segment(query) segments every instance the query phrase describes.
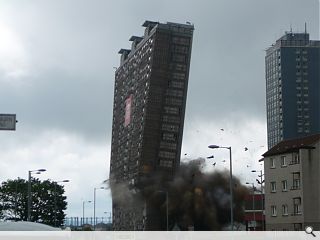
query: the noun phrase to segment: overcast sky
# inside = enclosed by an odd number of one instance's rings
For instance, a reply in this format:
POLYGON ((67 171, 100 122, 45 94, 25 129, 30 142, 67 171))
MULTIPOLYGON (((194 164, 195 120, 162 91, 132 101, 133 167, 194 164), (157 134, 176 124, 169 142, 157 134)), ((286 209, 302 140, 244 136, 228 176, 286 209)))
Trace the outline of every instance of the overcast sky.
MULTIPOLYGON (((234 172, 243 182, 253 181, 255 177, 250 171, 263 169, 257 161, 266 148, 265 80, 264 62, 265 50, 286 31, 304 31, 304 23, 307 22, 307 29, 312 39, 319 39, 319 2, 315 0, 176 0, 119 0, 115 1, 107 0, 0 0, 0 113, 16 113, 19 121, 15 132, 4 131, 0 132, 0 181, 17 178, 27 178, 27 171, 40 168, 48 169, 39 178, 56 180, 70 179, 70 183, 65 184, 66 194, 68 198, 68 216, 82 216, 82 200, 93 200, 93 188, 102 186, 101 182, 108 178, 109 168, 114 77, 114 68, 119 65, 118 49, 130 47, 130 35, 143 35, 144 30, 141 24, 146 20, 184 23, 188 21, 195 25, 191 63, 182 155, 184 160, 212 155, 213 151, 206 148, 210 144, 233 146, 234 172)), ((111 210, 110 192, 101 190, 97 192, 97 217, 107 216, 103 212, 111 210)), ((217 149, 213 160, 208 160, 207 171, 227 168, 229 164, 221 162, 228 157, 228 152, 217 149), (211 166, 216 161, 216 167, 211 166)), ((92 204, 86 206, 86 216, 92 216, 92 204)))

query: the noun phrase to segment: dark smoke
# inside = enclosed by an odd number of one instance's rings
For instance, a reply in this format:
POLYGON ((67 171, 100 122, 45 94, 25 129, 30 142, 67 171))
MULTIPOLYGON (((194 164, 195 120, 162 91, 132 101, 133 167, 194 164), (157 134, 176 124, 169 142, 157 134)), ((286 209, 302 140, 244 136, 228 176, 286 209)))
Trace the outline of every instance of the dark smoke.
MULTIPOLYGON (((166 193, 168 193, 168 208, 169 228, 171 229, 176 225, 182 230, 192 229, 201 231, 212 230, 221 230, 230 224, 230 199, 229 176, 229 171, 222 172, 218 171, 207 173, 202 172, 204 159, 196 159, 186 164, 182 163, 174 178, 168 181, 168 176, 161 174, 148 177, 142 185, 141 190, 134 193, 135 197, 132 197, 132 191, 125 190, 129 187, 122 185, 112 186, 113 199, 119 201, 126 202, 126 205, 141 205, 141 201, 147 202, 149 208, 154 210, 159 220, 158 226, 154 226, 149 230, 166 230, 166 212, 167 208, 166 199, 166 193)), ((248 193, 247 188, 240 183, 239 179, 233 176, 234 222, 243 223, 244 215, 244 201, 245 197, 248 193)))

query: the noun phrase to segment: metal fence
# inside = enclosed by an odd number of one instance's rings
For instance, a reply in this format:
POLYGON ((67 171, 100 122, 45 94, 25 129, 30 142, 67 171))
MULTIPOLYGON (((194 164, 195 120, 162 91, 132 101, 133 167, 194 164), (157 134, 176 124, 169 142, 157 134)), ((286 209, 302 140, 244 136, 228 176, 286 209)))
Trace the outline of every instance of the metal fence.
POLYGON ((96 225, 103 224, 112 224, 111 217, 96 217, 95 222, 93 217, 88 217, 84 218, 80 217, 66 217, 64 221, 64 226, 69 227, 80 227, 84 225, 89 225, 94 226, 94 222, 96 225))

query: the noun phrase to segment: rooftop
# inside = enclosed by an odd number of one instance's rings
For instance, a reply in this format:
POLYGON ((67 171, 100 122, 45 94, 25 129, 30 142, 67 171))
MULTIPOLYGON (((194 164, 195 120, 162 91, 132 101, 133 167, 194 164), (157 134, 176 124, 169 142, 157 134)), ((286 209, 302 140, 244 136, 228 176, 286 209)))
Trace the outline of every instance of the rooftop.
POLYGON ((311 149, 315 148, 313 146, 316 142, 320 141, 320 134, 314 134, 316 135, 311 135, 306 137, 286 140, 279 143, 270 149, 261 156, 265 157, 270 156, 296 151, 300 149, 311 149))

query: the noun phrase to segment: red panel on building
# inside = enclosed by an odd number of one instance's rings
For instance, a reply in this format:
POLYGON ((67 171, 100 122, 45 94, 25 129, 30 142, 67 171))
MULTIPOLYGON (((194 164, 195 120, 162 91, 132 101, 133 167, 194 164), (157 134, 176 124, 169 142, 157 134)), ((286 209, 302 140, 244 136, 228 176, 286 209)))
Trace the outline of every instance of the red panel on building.
POLYGON ((131 110, 133 95, 131 94, 125 101, 125 116, 124 127, 126 127, 130 124, 131 118, 131 110))

